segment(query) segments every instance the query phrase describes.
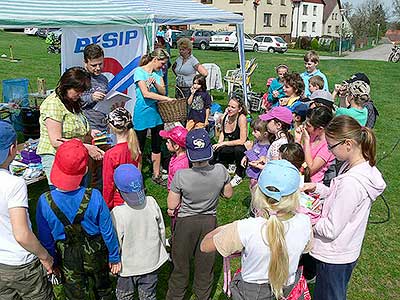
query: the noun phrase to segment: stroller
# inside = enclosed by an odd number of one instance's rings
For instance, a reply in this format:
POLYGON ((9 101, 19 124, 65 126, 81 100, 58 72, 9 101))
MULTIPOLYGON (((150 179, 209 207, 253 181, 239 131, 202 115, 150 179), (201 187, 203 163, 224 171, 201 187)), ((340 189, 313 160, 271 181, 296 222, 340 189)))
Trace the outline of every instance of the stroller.
POLYGON ((46 38, 46 44, 48 44, 47 51, 49 53, 57 53, 55 54, 61 53, 61 36, 57 36, 54 32, 49 32, 46 38))

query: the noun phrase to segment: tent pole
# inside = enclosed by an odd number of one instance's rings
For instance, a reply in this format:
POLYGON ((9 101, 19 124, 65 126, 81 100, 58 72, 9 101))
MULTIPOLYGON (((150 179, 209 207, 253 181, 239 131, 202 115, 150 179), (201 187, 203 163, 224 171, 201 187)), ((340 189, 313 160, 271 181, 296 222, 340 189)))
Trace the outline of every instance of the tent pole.
POLYGON ((237 37, 238 45, 238 50, 240 66, 242 78, 243 95, 243 99, 246 106, 247 108, 248 106, 248 96, 247 92, 248 92, 246 83, 247 79, 246 77, 245 62, 244 41, 244 27, 243 23, 237 23, 236 26, 237 37))

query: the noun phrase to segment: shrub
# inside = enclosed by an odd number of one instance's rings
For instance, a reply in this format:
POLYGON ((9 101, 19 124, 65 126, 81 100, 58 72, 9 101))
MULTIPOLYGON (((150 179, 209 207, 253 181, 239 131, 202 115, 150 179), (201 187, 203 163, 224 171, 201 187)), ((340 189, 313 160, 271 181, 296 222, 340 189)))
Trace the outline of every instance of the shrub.
POLYGON ((314 37, 311 41, 311 49, 317 51, 318 51, 320 47, 319 48, 319 43, 317 38, 314 37))
POLYGON ((300 43, 301 47, 301 49, 308 50, 310 50, 311 44, 311 39, 307 37, 301 37, 300 43))

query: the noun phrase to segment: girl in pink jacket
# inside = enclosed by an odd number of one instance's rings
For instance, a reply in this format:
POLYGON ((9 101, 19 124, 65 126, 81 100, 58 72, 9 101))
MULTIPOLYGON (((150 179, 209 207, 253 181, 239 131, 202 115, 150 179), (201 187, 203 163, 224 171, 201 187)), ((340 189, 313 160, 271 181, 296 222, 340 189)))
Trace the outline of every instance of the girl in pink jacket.
POLYGON ((375 167, 376 161, 376 139, 373 131, 359 124, 355 119, 345 115, 334 118, 325 131, 328 148, 338 160, 344 161, 338 176, 331 181, 331 186, 327 187, 320 183, 306 183, 303 190, 319 193, 325 199, 320 220, 314 225, 314 245, 310 254, 316 259, 316 282, 313 300, 345 300, 348 283, 361 251, 362 244, 372 203, 384 190, 386 185, 379 170, 375 167))

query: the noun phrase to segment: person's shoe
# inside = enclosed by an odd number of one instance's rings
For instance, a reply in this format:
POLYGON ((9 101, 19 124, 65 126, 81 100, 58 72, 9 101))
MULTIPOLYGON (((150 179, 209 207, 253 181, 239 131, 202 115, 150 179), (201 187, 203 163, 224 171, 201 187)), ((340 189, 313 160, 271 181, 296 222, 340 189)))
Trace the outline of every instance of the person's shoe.
POLYGON ((158 175, 160 176, 156 177, 153 175, 152 177, 152 181, 156 184, 160 185, 164 187, 167 187, 167 181, 162 178, 162 176, 158 175))
POLYGON ((236 165, 234 164, 229 164, 228 167, 228 171, 229 175, 233 176, 235 174, 236 170, 236 165))
POLYGON ((236 174, 232 179, 230 182, 233 188, 234 187, 238 185, 243 181, 242 177, 241 177, 236 174))
POLYGON ((162 174, 161 176, 162 180, 168 180, 168 174, 162 174))

